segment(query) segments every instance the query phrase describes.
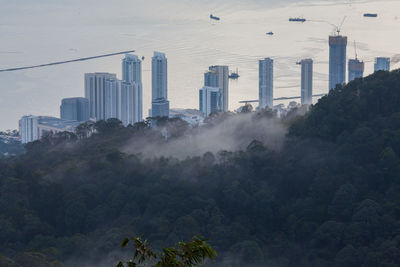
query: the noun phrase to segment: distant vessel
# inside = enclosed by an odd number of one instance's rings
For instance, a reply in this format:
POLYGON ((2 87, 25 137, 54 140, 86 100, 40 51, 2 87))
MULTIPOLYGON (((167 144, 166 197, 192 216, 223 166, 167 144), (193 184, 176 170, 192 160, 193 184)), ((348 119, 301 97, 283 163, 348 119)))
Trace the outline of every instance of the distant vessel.
POLYGON ((274 33, 272 32, 268 32, 265 34, 270 35, 274 35, 274 33))
POLYGON ((210 15, 210 19, 218 21, 220 20, 220 18, 212 15, 211 13, 210 15))
POLYGON ((307 20, 305 18, 289 18, 289 21, 292 22, 301 22, 303 23, 307 20))
POLYGON ((237 72, 231 72, 231 73, 228 77, 231 79, 238 79, 240 76, 238 72, 238 70, 235 71, 237 72))
POLYGON ((366 13, 365 12, 364 17, 371 17, 375 18, 379 15, 378 14, 374 13, 366 13))

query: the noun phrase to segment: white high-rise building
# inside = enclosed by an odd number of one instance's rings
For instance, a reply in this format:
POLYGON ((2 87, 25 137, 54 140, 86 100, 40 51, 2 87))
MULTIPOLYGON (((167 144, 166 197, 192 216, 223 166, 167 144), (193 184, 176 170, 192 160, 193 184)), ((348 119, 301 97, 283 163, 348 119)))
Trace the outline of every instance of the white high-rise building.
POLYGON ((86 73, 85 76, 85 96, 89 101, 89 114, 90 118, 97 120, 105 120, 105 81, 109 79, 116 79, 116 74, 106 73, 86 73))
POLYGON ((384 57, 378 57, 375 59, 374 70, 376 72, 381 70, 384 71, 390 71, 390 58, 384 57))
POLYGON ((141 60, 135 55, 130 54, 126 54, 122 62, 122 81, 129 83, 135 83, 137 87, 137 96, 134 107, 137 121, 138 122, 143 120, 143 106, 142 101, 143 103, 142 90, 142 69, 141 60))
POLYGON ((311 59, 304 59, 300 61, 301 67, 301 104, 304 105, 311 105, 312 103, 313 80, 313 60, 311 59))
POLYGON ((22 117, 19 122, 19 130, 21 142, 24 144, 31 142, 32 142, 38 139, 38 119, 40 119, 36 116, 28 115, 22 117))
POLYGON ((120 116, 119 118, 125 126, 130 124, 132 125, 140 121, 139 115, 140 113, 138 109, 139 105, 139 92, 138 87, 136 83, 121 82, 120 101, 120 116))
POLYGON ((199 109, 205 116, 209 116, 211 113, 216 112, 222 111, 222 91, 220 88, 216 87, 211 87, 205 86, 199 90, 199 109))
POLYGON ((261 108, 270 107, 268 108, 273 108, 273 60, 269 58, 265 58, 265 59, 259 61, 259 107, 261 108))
POLYGON ((222 111, 227 112, 229 109, 229 67, 227 66, 210 66, 208 71, 204 74, 204 86, 209 87, 220 88, 222 92, 222 106, 221 104, 222 111))
POLYGON ((120 109, 121 101, 121 81, 116 79, 107 79, 105 82, 105 120, 112 118, 120 118, 121 108, 120 109))
POLYGON ((142 120, 139 102, 141 101, 140 96, 138 84, 134 83, 124 82, 120 80, 116 79, 106 79, 105 96, 105 106, 106 114, 105 119, 116 118, 120 120, 125 127, 130 124, 132 125, 142 120))
POLYGON ((162 98, 166 100, 168 99, 167 91, 168 91, 167 68, 167 59, 164 53, 156 52, 154 52, 154 55, 152 59, 152 101, 162 98))

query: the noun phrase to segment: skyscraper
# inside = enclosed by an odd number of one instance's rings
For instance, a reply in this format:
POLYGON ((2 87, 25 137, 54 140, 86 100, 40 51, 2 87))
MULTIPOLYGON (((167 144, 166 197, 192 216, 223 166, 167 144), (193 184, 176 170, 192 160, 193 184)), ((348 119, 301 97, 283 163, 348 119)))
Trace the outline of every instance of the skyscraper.
POLYGON ((347 37, 338 35, 336 36, 330 36, 329 39, 330 54, 329 61, 329 90, 333 89, 339 84, 344 84, 346 80, 346 55, 347 41, 347 37))
POLYGON ((163 98, 167 100, 168 98, 167 92, 168 88, 167 79, 167 59, 164 53, 156 52, 154 52, 154 55, 152 59, 152 100, 163 98))
POLYGON ((134 107, 137 121, 143 121, 143 112, 142 81, 142 71, 141 60, 135 55, 130 54, 126 54, 122 62, 122 81, 130 83, 135 83, 137 87, 137 96, 135 99, 134 107))
POLYGON ((152 117, 169 117, 169 104, 167 90, 168 92, 167 71, 167 59, 164 53, 154 52, 154 55, 152 59, 152 117))
POLYGON ((348 66, 348 80, 349 82, 352 81, 357 78, 361 78, 363 77, 364 67, 364 62, 362 62, 357 59, 349 59, 348 66))
POLYGON ((89 117, 98 120, 105 120, 105 81, 108 79, 116 79, 116 74, 106 73, 86 73, 85 76, 85 96, 89 101, 89 117))
POLYGON ((229 109, 229 67, 227 66, 210 66, 208 71, 204 74, 204 86, 211 87, 216 87, 221 89, 222 93, 222 111, 227 112, 229 109))
POLYGON ((105 96, 105 110, 106 112, 105 119, 116 118, 120 120, 125 127, 130 124, 132 125, 142 120, 141 116, 140 118, 141 113, 139 109, 139 92, 138 85, 134 83, 125 82, 117 79, 106 79, 105 96))
POLYGON ((273 108, 273 65, 274 61, 273 60, 269 58, 265 58, 265 59, 259 61, 259 107, 261 108, 270 107, 268 108, 273 108))
POLYGON ((378 57, 375 60, 374 69, 375 73, 377 71, 383 70, 381 71, 390 71, 390 58, 384 57, 378 57))
POLYGON ((62 99, 62 102, 60 108, 60 118, 64 120, 70 120, 75 121, 84 122, 89 120, 89 100, 85 98, 77 97, 73 98, 68 98, 62 99))
POLYGON ((129 125, 129 124, 133 125, 134 123, 139 122, 138 99, 139 95, 138 91, 138 87, 136 83, 121 82, 120 101, 120 114, 119 118, 125 126, 129 125))
POLYGON ((105 82, 105 120, 112 118, 116 118, 120 119, 121 109, 121 81, 117 79, 107 79, 105 82))
POLYGON ((313 79, 313 60, 311 59, 304 59, 300 61, 301 67, 301 104, 303 105, 307 104, 308 105, 312 104, 313 79))
POLYGON ((222 91, 220 88, 216 87, 209 87, 205 86, 199 90, 199 109, 205 116, 209 116, 211 113, 215 112, 222 111, 222 91))

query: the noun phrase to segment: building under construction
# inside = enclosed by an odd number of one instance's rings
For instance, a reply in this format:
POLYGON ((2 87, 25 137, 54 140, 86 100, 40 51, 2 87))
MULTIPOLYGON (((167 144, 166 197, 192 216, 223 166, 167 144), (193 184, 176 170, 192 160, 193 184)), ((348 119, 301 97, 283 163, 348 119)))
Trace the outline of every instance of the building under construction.
POLYGON ((357 78, 361 78, 363 77, 364 69, 364 62, 360 61, 356 58, 357 59, 349 59, 348 66, 348 80, 349 82, 352 81, 357 78))
POLYGON ((330 54, 329 61, 329 90, 333 89, 339 84, 344 84, 346 80, 346 58, 347 38, 346 36, 336 35, 334 36, 330 36, 329 39, 330 54))

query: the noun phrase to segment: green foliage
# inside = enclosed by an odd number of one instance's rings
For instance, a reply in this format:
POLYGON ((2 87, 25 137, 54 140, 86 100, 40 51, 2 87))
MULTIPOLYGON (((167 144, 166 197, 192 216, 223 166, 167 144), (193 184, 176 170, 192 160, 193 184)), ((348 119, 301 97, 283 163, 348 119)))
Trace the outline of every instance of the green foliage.
MULTIPOLYGON (((123 148, 136 142, 165 144, 188 134, 188 125, 178 119, 164 119, 156 129, 151 128, 148 121, 127 127, 114 120, 82 125, 77 137, 67 134, 55 135, 27 145, 25 154, 0 160, 0 253, 4 255, 0 260, 7 263, 25 259, 29 262, 58 260, 69 266, 81 266, 70 262, 75 258, 92 266, 103 264, 114 266, 121 259, 133 258, 126 249, 116 249, 123 238, 137 233, 151 239, 158 258, 149 255, 148 243, 142 241, 143 262, 139 263, 140 253, 130 264, 144 264, 150 256, 154 264, 163 258, 169 265, 185 259, 182 251, 192 251, 180 240, 188 240, 195 235, 208 236, 210 245, 220 254, 215 262, 206 262, 208 266, 325 266, 397 266, 400 251, 400 71, 378 73, 364 79, 358 79, 344 87, 339 87, 323 98, 304 116, 296 116, 292 113, 284 122, 290 127, 284 146, 280 151, 272 151, 267 144, 254 140, 242 151, 221 151, 215 154, 209 152, 199 157, 189 157, 183 160, 167 157, 144 158, 140 153, 128 155, 123 148), (163 250, 162 248, 175 243, 179 245, 163 250)), ((206 128, 210 129, 231 116, 247 116, 242 114, 222 113, 208 117, 206 128)), ((269 117, 275 115, 269 110, 261 110, 255 117, 269 117)), ((129 240, 126 244, 135 244, 135 240, 129 240)))
POLYGON ((117 267, 144 266, 150 265, 156 267, 187 267, 196 266, 199 264, 203 264, 205 259, 214 259, 217 255, 215 251, 211 247, 205 240, 195 236, 190 242, 179 242, 173 247, 162 248, 162 252, 156 253, 152 250, 147 240, 143 241, 140 237, 130 238, 125 238, 121 243, 121 247, 126 247, 131 240, 135 250, 133 258, 129 261, 125 263, 121 261, 118 263, 117 267))

